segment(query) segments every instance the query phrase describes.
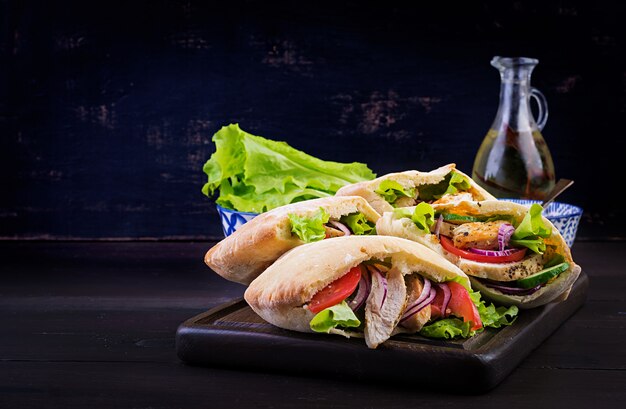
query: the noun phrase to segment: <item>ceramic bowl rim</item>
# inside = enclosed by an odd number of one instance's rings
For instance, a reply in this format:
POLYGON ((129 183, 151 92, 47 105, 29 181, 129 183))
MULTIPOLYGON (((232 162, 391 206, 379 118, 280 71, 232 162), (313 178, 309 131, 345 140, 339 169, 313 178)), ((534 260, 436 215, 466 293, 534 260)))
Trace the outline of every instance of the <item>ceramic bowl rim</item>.
POLYGON ((219 211, 227 213, 235 213, 245 215, 255 216, 259 215, 259 213, 251 212, 247 212, 239 211, 222 207, 222 206, 216 204, 216 207, 218 210, 219 211))
MULTIPOLYGON (((568 218, 581 217, 583 213, 583 209, 579 206, 568 203, 562 202, 556 202, 556 201, 551 204, 564 206, 568 211, 568 213, 563 215, 544 216, 550 220, 555 219, 561 219, 568 218)), ((506 199, 499 199, 505 201, 510 201, 516 203, 522 204, 521 201, 535 203, 541 204, 541 200, 523 199, 516 199, 504 198, 506 199)))

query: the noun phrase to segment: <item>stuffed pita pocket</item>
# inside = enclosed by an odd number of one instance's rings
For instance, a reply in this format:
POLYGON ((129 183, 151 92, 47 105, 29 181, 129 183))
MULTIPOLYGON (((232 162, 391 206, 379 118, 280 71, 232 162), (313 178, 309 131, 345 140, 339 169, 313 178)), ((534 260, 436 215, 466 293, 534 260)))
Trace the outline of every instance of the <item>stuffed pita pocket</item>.
POLYGON ((480 295, 471 291, 468 277, 448 260, 422 245, 401 238, 378 236, 351 236, 334 238, 297 247, 285 254, 253 281, 245 292, 245 299, 254 311, 268 322, 279 327, 300 332, 320 332, 348 336, 364 337, 368 347, 375 348, 396 333, 419 333, 425 336, 438 338, 469 337, 482 330, 484 326, 497 327, 510 324, 517 311, 516 307, 510 308, 487 306, 480 300, 480 295))
POLYGON ((387 174, 370 181, 366 181, 344 186, 337 191, 336 196, 350 195, 363 196, 380 215, 395 208, 413 206, 420 202, 426 201, 433 204, 455 202, 463 200, 477 201, 482 200, 495 200, 495 197, 473 181, 470 177, 457 169, 456 164, 452 163, 428 172, 422 172, 414 170, 387 174))
POLYGON ((565 298, 582 269, 573 260, 570 250, 562 236, 549 220, 542 216, 542 207, 536 204, 529 207, 520 204, 499 200, 488 201, 451 203, 431 206, 423 202, 417 206, 385 213, 377 223, 378 234, 402 237, 418 242, 445 256, 470 277, 473 287, 486 297, 502 305, 515 305, 521 308, 532 308, 565 298))
POLYGON ((204 260, 209 267, 226 279, 243 284, 248 284, 281 255, 287 251, 308 242, 318 241, 328 237, 348 235, 362 235, 375 234, 375 224, 380 216, 363 198, 346 196, 338 197, 329 197, 304 201, 279 207, 257 216, 237 229, 234 233, 219 242, 206 253, 204 260))

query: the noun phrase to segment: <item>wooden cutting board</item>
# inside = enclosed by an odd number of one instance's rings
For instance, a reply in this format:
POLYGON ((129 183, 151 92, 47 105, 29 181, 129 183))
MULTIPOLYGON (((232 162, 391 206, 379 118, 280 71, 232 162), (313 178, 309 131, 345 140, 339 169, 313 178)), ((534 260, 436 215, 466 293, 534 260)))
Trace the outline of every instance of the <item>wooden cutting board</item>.
POLYGON ((530 353, 548 337, 585 302, 589 278, 582 272, 566 301, 555 303, 529 310, 521 310, 515 324, 499 329, 489 329, 469 339, 444 341, 430 339, 417 335, 396 335, 374 350, 367 348, 363 339, 354 338, 348 339, 335 335, 299 333, 274 327, 256 315, 242 299, 232 301, 189 319, 179 326, 176 336, 176 347, 179 358, 188 364, 217 366, 242 369, 272 371, 302 375, 331 377, 380 382, 407 383, 413 387, 434 388, 451 392, 485 392, 496 386, 530 353))

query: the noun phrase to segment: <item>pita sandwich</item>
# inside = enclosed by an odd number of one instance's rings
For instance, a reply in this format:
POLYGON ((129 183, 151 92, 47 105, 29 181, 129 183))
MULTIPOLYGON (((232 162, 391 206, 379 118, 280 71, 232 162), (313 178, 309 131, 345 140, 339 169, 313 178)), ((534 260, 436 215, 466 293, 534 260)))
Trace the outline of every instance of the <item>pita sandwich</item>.
POLYGON ((363 198, 356 196, 332 196, 299 202, 279 207, 257 216, 240 227, 230 235, 219 242, 208 251, 204 258, 205 263, 219 275, 229 280, 243 284, 248 284, 285 252, 304 243, 347 234, 374 234, 376 222, 380 216, 363 198))
POLYGON ((470 277, 473 288, 478 290, 486 297, 497 303, 505 305, 515 305, 521 308, 532 308, 556 301, 565 299, 582 268, 573 261, 570 249, 561 235, 551 222, 541 215, 542 209, 539 205, 526 206, 504 200, 489 200, 477 202, 467 201, 429 206, 426 202, 416 206, 385 213, 377 223, 377 234, 402 237, 422 244, 444 256, 470 277))
POLYGON ((369 181, 361 182, 344 186, 337 191, 336 195, 360 196, 366 199, 379 214, 391 211, 395 208, 413 206, 420 202, 425 201, 433 204, 455 202, 463 200, 479 201, 486 200, 493 200, 497 199, 476 183, 467 175, 457 169, 455 164, 451 163, 429 172, 424 172, 413 170, 395 173, 390 173, 369 181))
POLYGON ((463 320, 455 318, 456 322, 468 329, 466 335, 482 327, 478 313, 469 296, 470 283, 467 276, 456 266, 438 254, 422 245, 402 238, 379 236, 350 236, 333 238, 296 247, 282 256, 250 284, 245 293, 245 299, 256 313, 271 324, 286 329, 302 332, 319 332, 364 338, 368 347, 375 348, 397 333, 421 333, 451 313, 463 316, 463 320), (467 314, 457 314, 464 306, 467 314))

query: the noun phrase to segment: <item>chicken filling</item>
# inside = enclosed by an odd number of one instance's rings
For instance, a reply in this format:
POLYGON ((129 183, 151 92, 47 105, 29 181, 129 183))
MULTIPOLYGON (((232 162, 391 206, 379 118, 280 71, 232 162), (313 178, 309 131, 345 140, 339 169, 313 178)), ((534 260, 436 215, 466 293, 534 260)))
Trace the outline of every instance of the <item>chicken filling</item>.
POLYGON ((466 288, 457 282, 435 283, 418 273, 403 275, 399 269, 393 268, 388 262, 373 260, 353 268, 345 275, 318 292, 305 307, 316 314, 311 323, 311 327, 314 331, 340 334, 346 336, 363 336, 369 348, 375 348, 396 333, 419 333, 429 337, 432 332, 422 330, 429 329, 440 320, 453 316, 456 322, 466 326, 466 335, 483 327, 480 316, 466 288), (335 298, 330 301, 328 294, 335 298), (338 293, 346 296, 335 297, 338 293))

